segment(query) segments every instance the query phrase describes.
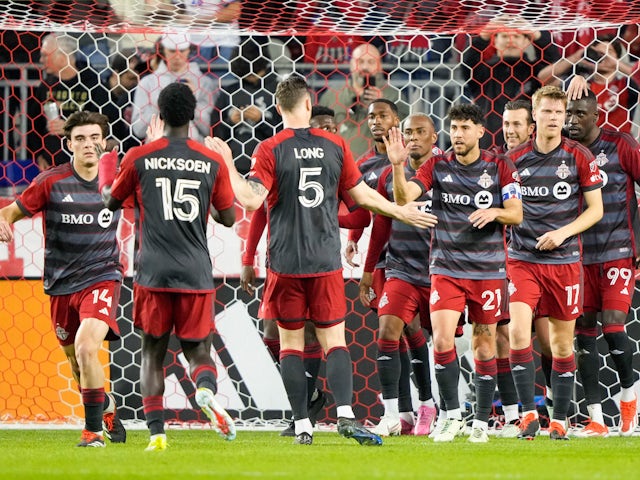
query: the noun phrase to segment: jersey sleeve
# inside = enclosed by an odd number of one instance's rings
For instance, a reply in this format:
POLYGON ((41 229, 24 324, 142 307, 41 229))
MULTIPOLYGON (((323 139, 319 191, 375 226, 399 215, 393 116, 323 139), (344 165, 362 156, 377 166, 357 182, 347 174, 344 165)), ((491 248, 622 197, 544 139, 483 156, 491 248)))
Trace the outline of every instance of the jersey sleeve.
POLYGON ((593 154, 587 149, 581 145, 577 145, 577 148, 575 152, 576 163, 578 172, 578 177, 580 186, 583 191, 588 191, 602 188, 603 182, 599 168, 593 154))
POLYGON ((245 250, 242 256, 242 266, 253 266, 255 255, 259 241, 266 225, 267 219, 266 207, 263 204, 263 207, 255 210, 251 218, 249 230, 246 240, 245 246, 245 250))
POLYGON ((218 160, 219 168, 217 172, 211 199, 211 203, 216 210, 220 211, 228 209, 232 207, 235 199, 230 180, 228 168, 222 159, 218 160))
POLYGON ((392 219, 384 215, 376 215, 373 224, 366 258, 364 266, 364 272, 373 272, 382 252, 390 237, 392 221, 392 219))
POLYGON ((135 186, 137 182, 138 176, 135 166, 134 157, 128 154, 125 154, 111 189, 111 197, 120 202, 124 202, 135 190, 135 186))
POLYGON ((623 169, 636 183, 640 185, 640 144, 630 135, 626 134, 622 136, 619 148, 620 162, 623 169))
POLYGON ((17 199, 17 204, 23 214, 30 217, 45 209, 49 199, 50 189, 50 183, 45 179, 49 178, 43 174, 38 175, 17 199))
POLYGON ((340 189, 348 190, 354 187, 362 180, 362 176, 354 160, 350 150, 341 138, 341 146, 343 153, 343 162, 340 180, 340 189))
POLYGON ((410 180, 418 185, 421 189, 421 195, 428 191, 432 188, 433 180, 433 171, 435 164, 434 160, 438 157, 432 157, 419 167, 414 176, 410 180))
POLYGON ((502 199, 502 201, 513 199, 522 200, 522 195, 519 176, 516 168, 511 160, 504 156, 498 156, 498 162, 502 199))

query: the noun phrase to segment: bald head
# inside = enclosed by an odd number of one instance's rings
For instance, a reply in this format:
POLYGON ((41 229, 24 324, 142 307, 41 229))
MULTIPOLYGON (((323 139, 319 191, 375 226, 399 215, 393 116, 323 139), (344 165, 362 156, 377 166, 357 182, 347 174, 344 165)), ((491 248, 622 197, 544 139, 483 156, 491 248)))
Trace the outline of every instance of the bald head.
POLYGON ((356 73, 362 76, 366 76, 379 74, 382 70, 381 65, 381 55, 378 49, 372 45, 366 44, 362 44, 355 48, 351 56, 350 67, 351 73, 356 73))

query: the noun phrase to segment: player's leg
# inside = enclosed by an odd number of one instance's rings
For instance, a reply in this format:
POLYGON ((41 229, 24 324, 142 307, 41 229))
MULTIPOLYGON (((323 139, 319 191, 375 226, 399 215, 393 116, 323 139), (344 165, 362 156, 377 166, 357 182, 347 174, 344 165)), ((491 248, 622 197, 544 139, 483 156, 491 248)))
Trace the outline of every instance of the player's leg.
POLYGON ((539 349, 541 368, 545 381, 545 405, 548 413, 549 421, 553 416, 553 393, 551 385, 552 355, 549 337, 549 320, 548 316, 535 316, 533 320, 537 343, 539 349))
POLYGON ((165 449, 167 445, 164 423, 164 414, 163 397, 165 385, 164 380, 164 361, 170 337, 170 331, 158 337, 142 332, 140 385, 144 414, 150 435, 150 441, 147 447, 148 451, 165 449))
POLYGON ((435 374, 440 394, 446 406, 447 419, 441 432, 432 439, 437 442, 450 442, 457 436, 463 433, 465 427, 459 402, 458 389, 460 370, 455 344, 455 333, 461 314, 464 310, 466 302, 466 293, 459 280, 440 275, 432 275, 431 297, 430 301, 431 317, 431 323, 433 331, 434 359, 435 374))
POLYGON ((549 321, 549 331, 553 360, 551 379, 552 387, 554 394, 554 405, 553 416, 549 427, 551 439, 566 439, 566 422, 574 387, 575 379, 574 373, 576 369, 573 347, 573 342, 575 330, 575 320, 562 320, 550 316, 549 321))
POLYGON ((317 380, 322 360, 323 352, 315 332, 315 328, 312 322, 307 321, 305 325, 305 339, 304 360, 305 374, 307 378, 307 398, 309 418, 314 426, 320 413, 324 407, 326 402, 326 397, 323 391, 317 387, 317 380))
POLYGON ((599 380, 600 358, 597 345, 597 312, 591 311, 585 311, 583 315, 576 320, 576 362, 582 385, 590 421, 586 427, 575 434, 579 437, 608 436, 608 429, 605 424, 602 410, 599 380))
POLYGON ((265 345, 271 354, 275 362, 279 362, 280 352, 280 341, 279 337, 277 324, 275 320, 262 319, 263 329, 263 341, 265 345))
POLYGON ((509 357, 510 346, 509 343, 509 319, 499 321, 496 331, 496 353, 497 375, 497 385, 500 396, 505 421, 503 426, 498 435, 503 438, 516 438, 520 431, 519 424, 518 397, 510 366, 509 357))
POLYGON ((384 409, 384 414, 379 423, 374 430, 376 434, 384 436, 395 435, 400 435, 401 431, 399 403, 399 385, 401 373, 401 363, 400 342, 404 323, 402 319, 394 315, 384 314, 379 318, 378 347, 378 354, 376 358, 377 369, 381 387, 382 398, 384 409))
POLYGON ((401 336, 399 345, 400 361, 400 374, 398 384, 399 389, 398 406, 400 414, 401 434, 404 435, 412 434, 415 424, 415 419, 411 391, 411 359, 409 355, 408 346, 405 337, 401 336))
POLYGON ((625 329, 626 314, 616 310, 607 310, 602 313, 602 330, 609 347, 609 353, 616 367, 620 381, 621 388, 619 433, 623 436, 628 436, 632 435, 638 423, 637 414, 637 400, 634 387, 636 376, 633 367, 633 349, 630 343, 628 335, 625 329))
POLYGON ((195 398, 196 402, 211 421, 213 427, 223 439, 233 441, 236 435, 234 423, 230 416, 214 398, 217 391, 217 373, 215 364, 211 356, 211 346, 214 333, 212 331, 204 340, 195 342, 180 340, 182 350, 189 364, 189 374, 197 389, 195 398))
POLYGON ((432 393, 431 378, 429 354, 427 342, 421 322, 423 316, 429 319, 428 302, 428 296, 427 294, 424 310, 421 306, 420 314, 415 316, 411 323, 405 326, 405 336, 409 349, 411 357, 411 365, 414 375, 414 380, 417 386, 420 405, 418 407, 416 424, 413 433, 420 436, 430 434, 437 415, 437 411, 432 393))
POLYGON ((519 438, 532 439, 538 434, 540 427, 535 401, 535 367, 531 339, 533 308, 538 303, 541 293, 537 271, 537 265, 518 261, 509 261, 510 282, 509 287, 510 300, 509 307, 510 321, 509 325, 510 363, 514 382, 523 410, 519 438))

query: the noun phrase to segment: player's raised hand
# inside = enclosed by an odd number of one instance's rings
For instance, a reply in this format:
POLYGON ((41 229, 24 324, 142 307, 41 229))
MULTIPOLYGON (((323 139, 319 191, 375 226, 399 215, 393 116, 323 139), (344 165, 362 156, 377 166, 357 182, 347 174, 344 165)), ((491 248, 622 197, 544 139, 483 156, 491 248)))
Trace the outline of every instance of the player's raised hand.
POLYGON ((164 132, 165 124, 163 120, 157 115, 153 114, 150 121, 149 125, 146 131, 146 143, 152 142, 164 136, 164 132))
POLYGON ((116 145, 110 152, 105 151, 99 143, 95 143, 95 150, 99 159, 98 174, 99 192, 102 193, 104 186, 112 186, 116 175, 118 159, 117 149, 116 145))
POLYGON ((398 127, 394 127, 389 130, 389 138, 382 137, 386 147, 387 155, 391 164, 396 165, 401 165, 406 161, 411 143, 411 142, 405 146, 403 139, 403 135, 398 127))
POLYGON ((225 163, 230 170, 232 169, 235 170, 235 166, 232 152, 230 148, 225 141, 217 137, 206 136, 204 143, 207 147, 220 155, 224 159, 225 163))

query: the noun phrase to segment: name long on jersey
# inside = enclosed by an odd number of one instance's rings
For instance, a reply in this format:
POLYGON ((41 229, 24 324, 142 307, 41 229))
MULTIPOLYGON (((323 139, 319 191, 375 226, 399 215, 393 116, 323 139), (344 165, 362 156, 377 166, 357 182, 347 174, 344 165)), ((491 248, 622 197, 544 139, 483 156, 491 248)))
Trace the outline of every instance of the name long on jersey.
POLYGON ((480 279, 497 279, 506 278, 506 264, 505 229, 503 224, 492 222, 480 229, 473 226, 467 217, 477 209, 499 208, 503 207, 503 199, 520 198, 520 188, 518 183, 516 169, 508 159, 485 150, 481 150, 480 158, 471 164, 465 166, 457 160, 453 152, 433 157, 419 168, 413 180, 421 186, 424 192, 433 188, 433 197, 432 204, 433 212, 438 218, 438 223, 432 233, 433 237, 431 246, 430 269, 431 274, 439 274, 457 278, 480 279))

